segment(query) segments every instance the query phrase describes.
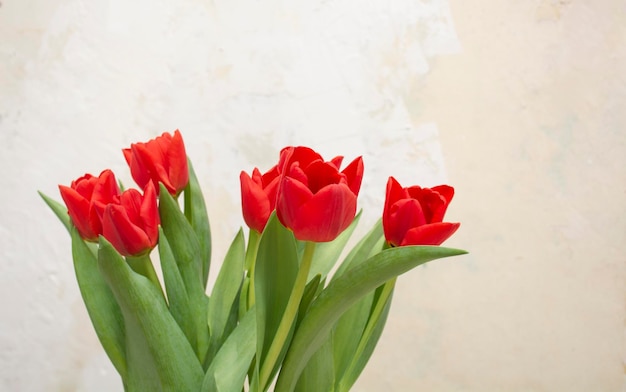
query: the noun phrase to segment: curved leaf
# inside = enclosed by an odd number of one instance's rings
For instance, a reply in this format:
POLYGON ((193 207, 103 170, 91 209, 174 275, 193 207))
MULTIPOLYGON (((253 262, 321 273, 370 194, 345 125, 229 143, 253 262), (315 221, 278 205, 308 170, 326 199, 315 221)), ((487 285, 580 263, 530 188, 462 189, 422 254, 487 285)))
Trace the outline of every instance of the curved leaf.
POLYGON ((98 269, 97 259, 94 244, 87 244, 80 236, 77 230, 72 226, 70 232, 72 239, 72 254, 75 272, 80 291, 94 329, 105 351, 116 369, 123 379, 126 377, 127 365, 125 350, 125 328, 121 310, 111 290, 98 269))
POLYGON ((203 285, 206 289, 210 267, 211 253, 212 246, 210 226, 205 201, 201 191, 199 183, 191 162, 188 158, 189 182, 184 191, 184 213, 196 235, 200 245, 202 272, 202 277, 203 285))
MULTIPOLYGON (((396 279, 394 278, 376 289, 373 293, 373 302, 371 308, 368 313, 364 315, 367 322, 362 333, 357 336, 357 347, 351 352, 350 361, 348 367, 343 370, 337 383, 336 392, 349 391, 365 367, 375 348, 384 328, 390 307, 396 279)), ((333 341, 337 342, 338 338, 333 341)))
POLYGON ((329 242, 317 243, 310 271, 309 270, 308 280, 319 274, 323 280, 332 269, 339 258, 352 234, 358 224, 361 214, 361 210, 356 216, 350 226, 346 229, 335 239, 329 242))
POLYGON ((185 336, 171 315, 162 295, 148 279, 134 272, 106 239, 100 236, 100 247, 98 253, 98 267, 119 303, 126 325, 126 337, 133 339, 128 342, 129 364, 129 373, 125 383, 129 390, 145 390, 170 392, 181 391, 195 391, 200 388, 204 374, 202 367, 185 336))
POLYGON ((163 184, 160 184, 159 211, 162 226, 186 289, 192 314, 195 331, 195 338, 192 342, 195 352, 200 360, 204 360, 209 344, 209 331, 207 323, 207 298, 202 278, 203 268, 202 253, 200 243, 191 225, 181 211, 177 203, 167 191, 163 184))
POLYGON ((430 246, 412 246, 387 249, 350 269, 331 282, 310 307, 308 313, 303 320, 293 338, 278 379, 276 387, 276 392, 289 392, 293 390, 300 374, 310 358, 323 344, 335 323, 343 313, 362 297, 387 281, 421 264, 439 258, 463 254, 467 252, 461 250, 430 246))
POLYGON ((62 204, 54 200, 38 190, 38 193, 59 219, 68 231, 71 232, 71 228, 72 224, 71 225, 70 219, 67 208, 62 204))
POLYGON ((382 220, 379 219, 375 225, 370 230, 353 248, 342 262, 333 276, 333 280, 339 277, 347 270, 351 268, 355 265, 366 260, 383 249, 384 239, 382 220))
POLYGON ((245 243, 242 230, 239 230, 230 247, 226 255, 213 288, 208 309, 208 320, 211 333, 211 339, 206 361, 211 361, 213 355, 217 352, 236 324, 239 307, 239 297, 244 275, 245 247, 245 243))
POLYGON ((159 242, 158 249, 162 273, 167 295, 168 303, 170 312, 186 336, 192 347, 196 345, 196 337, 195 326, 193 322, 193 313, 185 286, 167 238, 161 226, 159 229, 159 242))
POLYGON ((255 321, 256 317, 254 307, 244 315, 244 316, 228 337, 209 366, 203 381, 201 392, 232 392, 241 390, 247 373, 256 351, 256 325, 255 321))
POLYGON ((274 212, 268 222, 261 236, 257 256, 254 277, 254 282, 257 330, 257 365, 261 368, 264 363, 266 355, 274 339, 293 289, 298 270, 298 259, 295 239, 292 232, 281 225, 274 212))

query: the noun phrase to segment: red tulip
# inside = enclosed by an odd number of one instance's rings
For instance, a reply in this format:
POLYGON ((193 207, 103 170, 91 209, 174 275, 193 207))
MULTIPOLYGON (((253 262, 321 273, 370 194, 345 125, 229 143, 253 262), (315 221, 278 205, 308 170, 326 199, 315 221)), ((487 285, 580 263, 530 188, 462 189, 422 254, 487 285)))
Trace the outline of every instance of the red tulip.
POLYGON ((118 201, 120 192, 113 172, 109 170, 105 170, 97 177, 87 174, 71 182, 71 187, 59 185, 59 189, 62 197, 68 209, 69 215, 74 225, 83 239, 91 241, 97 241, 100 234, 102 234, 102 226, 101 219, 105 206, 110 203, 115 203, 118 201))
POLYGON ((242 200, 242 209, 245 222, 250 228, 259 232, 263 231, 271 213, 274 211, 276 204, 276 198, 279 181, 279 175, 278 166, 275 166, 266 173, 262 175, 258 169, 254 168, 251 178, 246 172, 242 171, 240 177, 242 200))
POLYGON ((155 186, 149 181, 142 196, 136 189, 125 190, 121 195, 119 203, 111 203, 106 206, 102 219, 103 235, 117 250, 121 254, 125 256, 136 256, 147 252, 156 246, 158 239, 158 226, 160 222, 157 205, 155 186))
POLYGON ((387 184, 386 199, 383 214, 383 227, 386 240, 393 246, 420 245, 439 245, 451 236, 459 227, 461 223, 454 223, 442 222, 447 208, 454 195, 454 189, 446 185, 442 185, 431 188, 422 188, 418 186, 404 188, 391 176, 387 184))
POLYGON ((360 189, 363 172, 363 164, 361 156, 356 159, 340 172, 339 167, 343 157, 338 157, 328 162, 324 162, 320 155, 305 147, 290 147, 283 150, 279 166, 283 171, 277 202, 277 215, 282 224, 292 230, 297 239, 318 242, 324 242, 331 241, 350 225, 356 213, 356 199, 360 189))
POLYGON ((131 144, 131 147, 123 150, 125 158, 130 168, 132 177, 141 188, 145 189, 148 183, 152 182, 158 194, 159 186, 159 182, 163 183, 169 193, 176 197, 186 186, 189 180, 189 175, 185 147, 180 132, 176 130, 173 136, 166 132, 160 136, 145 143, 137 143, 131 144))

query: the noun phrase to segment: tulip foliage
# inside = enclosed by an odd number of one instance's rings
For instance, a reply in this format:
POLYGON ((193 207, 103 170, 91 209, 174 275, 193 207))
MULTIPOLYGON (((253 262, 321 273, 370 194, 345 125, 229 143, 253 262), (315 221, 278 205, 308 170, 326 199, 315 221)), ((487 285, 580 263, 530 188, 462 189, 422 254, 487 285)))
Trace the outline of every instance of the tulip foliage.
POLYGON ((460 224, 441 222, 454 191, 450 186, 404 188, 390 177, 382 219, 349 251, 343 251, 360 218, 356 210, 364 167, 360 156, 342 169, 343 156, 326 161, 321 155, 308 147, 287 147, 281 151, 277 164, 264 174, 258 169, 240 174, 243 218, 250 230, 246 238, 242 229, 234 237, 212 288, 207 288, 211 248, 211 238, 206 206, 193 168, 187 157, 180 132, 176 131, 122 150, 134 179, 141 189, 120 190, 112 172, 106 169, 97 177, 88 174, 59 189, 65 205, 41 195, 70 233, 74 266, 79 288, 97 336, 121 378, 125 391, 263 392, 272 388, 279 392, 348 391, 362 372, 384 329, 397 276, 429 261, 466 252, 438 246, 454 232, 460 224), (150 254, 158 253, 161 279, 157 274, 150 254))

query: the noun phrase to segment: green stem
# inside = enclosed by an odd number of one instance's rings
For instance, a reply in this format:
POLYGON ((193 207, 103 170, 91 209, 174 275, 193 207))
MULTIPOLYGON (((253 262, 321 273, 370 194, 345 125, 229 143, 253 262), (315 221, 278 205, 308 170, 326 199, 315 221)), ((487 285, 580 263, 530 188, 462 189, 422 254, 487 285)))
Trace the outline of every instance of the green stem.
POLYGON ((305 244, 305 248, 293 288, 284 313, 261 368, 259 380, 261 388, 259 389, 264 391, 269 381, 273 369, 287 339, 298 310, 307 281, 308 276, 312 262, 316 243, 308 240, 305 244))
POLYGON ((254 229, 250 229, 248 246, 246 252, 245 268, 248 270, 249 283, 247 303, 247 309, 250 309, 255 303, 255 298, 254 273, 255 269, 256 261, 260 239, 260 233, 254 229))
POLYGON ((130 267, 137 273, 145 277, 152 282, 161 294, 165 301, 165 296, 152 262, 150 258, 149 253, 138 256, 127 256, 126 260, 130 267))

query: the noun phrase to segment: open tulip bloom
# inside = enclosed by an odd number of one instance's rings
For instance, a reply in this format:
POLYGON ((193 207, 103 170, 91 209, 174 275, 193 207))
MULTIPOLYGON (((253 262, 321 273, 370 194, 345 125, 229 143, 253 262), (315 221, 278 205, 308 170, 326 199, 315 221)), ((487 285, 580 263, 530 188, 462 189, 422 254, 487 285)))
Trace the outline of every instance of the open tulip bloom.
POLYGON ((247 238, 240 229, 231 243, 213 287, 206 295, 212 243, 207 212, 195 172, 186 155, 182 137, 177 130, 122 150, 138 189, 120 190, 112 172, 106 169, 97 177, 87 174, 72 182, 70 186, 59 186, 64 205, 42 194, 43 198, 70 232, 74 266, 79 288, 97 336, 128 392, 179 391, 225 392, 298 391, 306 392, 349 391, 373 353, 386 321, 397 276, 431 260, 466 253, 462 251, 438 246, 455 232, 460 224, 443 222, 444 215, 455 191, 449 186, 404 188, 390 176, 381 220, 341 259, 345 247, 359 219, 356 209, 364 168, 360 156, 342 168, 343 156, 325 161, 320 154, 307 147, 285 147, 276 164, 263 175, 259 169, 240 173, 243 219, 250 228, 247 238), (157 251, 162 278, 158 277, 150 254, 157 251))

